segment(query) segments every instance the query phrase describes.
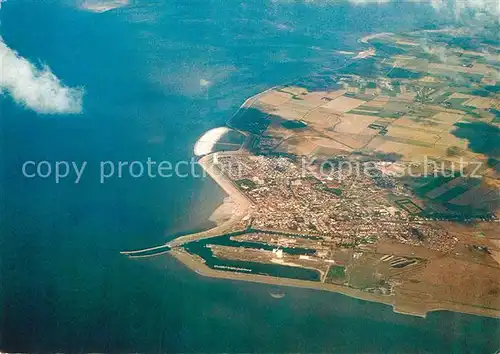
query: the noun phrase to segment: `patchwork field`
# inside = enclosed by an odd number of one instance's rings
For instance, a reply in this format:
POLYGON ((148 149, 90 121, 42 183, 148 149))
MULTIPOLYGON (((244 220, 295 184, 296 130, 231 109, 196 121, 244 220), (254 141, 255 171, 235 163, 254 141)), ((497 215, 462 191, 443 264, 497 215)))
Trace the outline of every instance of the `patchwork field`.
MULTIPOLYGON (((274 148, 264 144, 266 153, 329 158, 342 155, 398 159, 400 166, 411 166, 418 171, 426 171, 425 164, 432 160, 435 168, 446 170, 459 170, 469 173, 474 172, 496 182, 500 173, 489 165, 500 159, 500 97, 497 80, 500 76, 498 68, 483 60, 486 50, 467 50, 447 45, 444 49, 435 44, 424 50, 411 36, 398 36, 394 34, 364 38, 366 42, 376 49, 373 57, 353 59, 352 65, 336 74, 324 74, 331 87, 305 88, 299 84, 274 88, 258 96, 253 106, 260 111, 267 120, 262 135, 275 138, 274 148), (442 53, 448 57, 446 64, 439 60, 442 53), (475 170, 475 164, 481 165, 475 170)), ((474 183, 457 179, 434 187, 422 194, 434 211, 448 212, 456 206, 496 210, 498 203, 491 191, 499 187, 490 182, 474 183)), ((449 34, 431 32, 432 36, 448 38, 449 34)), ((490 53, 488 57, 500 57, 500 53, 490 53)), ((416 185, 411 180, 409 186, 416 185)))

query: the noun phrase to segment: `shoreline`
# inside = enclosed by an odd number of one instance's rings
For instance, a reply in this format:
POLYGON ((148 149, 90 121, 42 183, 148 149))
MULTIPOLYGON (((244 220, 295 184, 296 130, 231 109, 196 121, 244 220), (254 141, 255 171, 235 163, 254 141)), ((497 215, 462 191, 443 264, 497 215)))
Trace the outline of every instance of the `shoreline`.
POLYGON ((223 136, 231 130, 225 126, 223 127, 219 127, 211 129, 205 132, 197 141, 194 146, 194 154, 197 156, 203 156, 211 153, 211 152, 222 136, 223 136))
POLYGON ((235 154, 241 154, 241 152, 233 152, 215 153, 203 156, 199 161, 199 163, 206 172, 222 189, 236 206, 232 213, 231 217, 227 220, 217 225, 211 229, 192 234, 181 236, 165 244, 170 247, 178 247, 188 242, 214 237, 230 231, 239 231, 237 230, 232 230, 232 227, 240 222, 247 214, 252 205, 251 201, 238 190, 236 186, 217 169, 214 165, 214 157, 218 154, 230 155, 235 154))
MULTIPOLYGON (((199 159, 199 163, 208 176, 212 178, 228 196, 236 207, 229 218, 210 229, 180 236, 162 245, 144 249, 119 252, 131 258, 146 258, 166 254, 170 254, 185 266, 199 275, 214 278, 274 285, 303 288, 315 290, 334 292, 360 300, 374 302, 390 306, 395 313, 425 318, 429 312, 442 311, 454 312, 494 318, 500 318, 500 314, 496 310, 477 306, 450 302, 430 302, 423 303, 414 298, 409 298, 396 290, 394 294, 390 295, 377 294, 341 285, 316 281, 301 280, 290 278, 283 278, 265 275, 236 272, 219 269, 213 269, 207 266, 204 260, 198 256, 187 252, 181 247, 186 243, 219 236, 229 232, 245 231, 247 227, 233 228, 248 215, 253 203, 213 164, 217 156, 246 154, 241 149, 237 151, 217 152, 205 155, 199 159), (159 252, 148 253, 155 250, 159 252)), ((249 98, 245 103, 257 96, 249 98)))
MULTIPOLYGON (((322 275, 320 281, 304 280, 252 273, 252 270, 220 266, 208 266, 205 260, 193 252, 189 253, 183 246, 187 243, 217 237, 232 232, 253 232, 246 222, 255 206, 250 198, 227 176, 217 166, 217 156, 243 156, 251 154, 245 148, 252 139, 253 134, 246 132, 242 132, 246 137, 245 141, 237 151, 211 152, 212 148, 204 150, 198 162, 207 175, 212 178, 227 195, 233 207, 223 204, 216 209, 212 215, 219 209, 224 209, 225 215, 215 227, 199 232, 183 235, 168 242, 163 245, 135 251, 124 251, 119 253, 133 258, 143 258, 169 253, 178 261, 182 263, 189 269, 202 276, 214 278, 249 282, 335 292, 358 300, 375 302, 391 306, 394 313, 425 318, 429 312, 444 311, 496 318, 500 318, 500 312, 494 308, 480 305, 474 300, 469 303, 464 303, 449 301, 450 297, 433 297, 432 292, 428 293, 418 290, 409 291, 399 284, 392 284, 388 296, 381 292, 369 292, 373 289, 351 287, 349 283, 344 284, 327 283, 322 275)), ((274 86, 247 98, 244 102, 225 124, 228 128, 240 131, 232 126, 232 122, 254 104, 258 98, 279 86, 274 86)), ((379 33, 368 35, 358 40, 360 44, 370 45, 370 39, 393 35, 391 33, 379 33)), ((356 56, 350 59, 362 59, 375 55, 376 51, 374 47, 369 46, 366 50, 358 52, 356 56)), ((209 133, 223 128, 210 129, 209 133)), ((195 147, 200 147, 200 140, 195 147)), ((276 233, 281 230, 271 230, 276 233)))
POLYGON ((265 275, 234 272, 213 269, 207 266, 198 256, 190 254, 184 250, 179 248, 175 248, 168 253, 189 269, 201 276, 212 278, 250 282, 270 285, 291 287, 323 291, 333 292, 359 300, 373 302, 393 307, 392 308, 393 312, 403 315, 409 315, 424 318, 431 312, 445 311, 492 318, 500 318, 497 310, 450 302, 434 302, 426 303, 426 307, 419 310, 415 309, 414 305, 420 306, 421 303, 401 299, 397 295, 384 295, 371 293, 356 289, 334 284, 304 280, 300 280, 289 278, 282 278, 265 275))
MULTIPOLYGON (((347 288, 343 286, 307 280, 300 280, 289 278, 282 278, 265 275, 231 272, 220 270, 216 270, 209 267, 206 264, 184 250, 177 248, 169 252, 173 257, 182 263, 188 268, 200 275, 208 277, 214 278, 253 282, 281 286, 295 287, 336 292, 354 298, 361 300, 382 303, 388 305, 392 305, 391 301, 383 301, 376 296, 383 296, 369 293, 354 289, 347 288)), ((384 296, 389 298, 391 296, 384 296)))
MULTIPOLYGON (((233 215, 227 220, 217 225, 210 229, 177 237, 167 243, 142 249, 120 251, 120 254, 125 255, 131 258, 148 257, 166 253, 165 252, 149 255, 140 255, 143 253, 166 248, 175 247, 199 237, 200 240, 206 238, 214 237, 220 234, 227 232, 226 228, 229 229, 229 225, 237 221, 235 215, 235 211, 233 211, 233 215)), ((217 154, 242 154, 241 147, 238 151, 216 152, 209 153, 201 157, 198 162, 206 173, 211 177, 232 200, 237 205, 239 200, 244 209, 248 208, 252 203, 241 193, 232 184, 227 178, 223 177, 220 172, 216 172, 213 166, 213 156, 217 154)), ((250 107, 256 99, 267 92, 281 86, 275 85, 246 99, 229 119, 226 123, 227 128, 239 131, 231 126, 231 120, 240 113, 242 109, 250 107)), ((245 141, 242 145, 242 147, 246 146, 249 137, 247 133, 243 133, 246 137, 245 141)), ((215 209, 210 217, 215 213, 217 209, 215 209)), ((240 219, 244 218, 241 215, 240 219)))
POLYGON ((249 210, 252 206, 252 202, 238 190, 236 186, 219 171, 214 165, 213 159, 216 154, 222 154, 226 155, 237 154, 242 154, 238 151, 233 152, 215 153, 206 155, 199 159, 199 163, 207 174, 218 184, 231 200, 231 201, 237 207, 232 211, 232 215, 226 220, 210 229, 180 236, 164 244, 142 249, 121 251, 120 254, 128 256, 132 258, 157 256, 166 252, 150 254, 152 255, 144 255, 142 254, 156 250, 168 249, 167 251, 175 247, 179 247, 186 243, 218 236, 231 231, 244 231, 244 229, 239 230, 235 229, 233 230, 232 227, 238 224, 247 215, 249 210))

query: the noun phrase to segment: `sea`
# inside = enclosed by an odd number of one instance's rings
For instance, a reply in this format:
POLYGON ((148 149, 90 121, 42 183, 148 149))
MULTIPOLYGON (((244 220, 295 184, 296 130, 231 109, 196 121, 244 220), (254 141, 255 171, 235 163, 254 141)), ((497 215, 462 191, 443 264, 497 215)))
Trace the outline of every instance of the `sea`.
POLYGON ((105 352, 110 353, 223 352, 428 353, 493 353, 500 348, 500 320, 443 311, 428 314, 426 319, 393 313, 390 306, 362 301, 334 293, 201 277, 168 255, 140 260, 129 259, 118 252, 161 244, 178 234, 211 227, 208 218, 225 197, 213 180, 191 176, 150 178, 125 175, 100 181, 100 162, 105 161, 190 161, 196 139, 209 129, 223 125, 247 98, 270 87, 344 65, 346 57, 336 52, 359 49, 358 39, 368 33, 406 31, 444 26, 452 23, 424 3, 354 4, 350 2, 257 0, 247 1, 221 0, 133 0, 126 6, 102 13, 85 11, 76 0, 7 0, 0 10, 0 36, 9 47, 40 68, 48 66, 64 85, 85 89, 82 114, 40 114, 14 101, 6 91, 0 98, 0 352, 105 352), (24 161, 88 163, 79 183, 74 179, 26 178, 21 172, 24 161), (278 299, 269 294, 278 292, 286 295, 278 299))

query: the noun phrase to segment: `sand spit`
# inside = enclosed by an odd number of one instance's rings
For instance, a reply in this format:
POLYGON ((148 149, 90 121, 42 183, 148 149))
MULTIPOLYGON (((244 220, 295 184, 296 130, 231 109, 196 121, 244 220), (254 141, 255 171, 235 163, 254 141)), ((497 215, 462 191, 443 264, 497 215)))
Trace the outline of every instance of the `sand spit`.
POLYGON ((371 34, 363 37, 358 41, 361 43, 368 44, 370 40, 387 36, 390 36, 394 34, 390 32, 381 32, 383 33, 379 33, 371 34))
POLYGON ((194 147, 194 154, 197 156, 203 156, 208 154, 212 152, 214 147, 217 143, 226 133, 230 131, 230 129, 226 127, 219 127, 210 130, 206 132, 199 138, 194 147))

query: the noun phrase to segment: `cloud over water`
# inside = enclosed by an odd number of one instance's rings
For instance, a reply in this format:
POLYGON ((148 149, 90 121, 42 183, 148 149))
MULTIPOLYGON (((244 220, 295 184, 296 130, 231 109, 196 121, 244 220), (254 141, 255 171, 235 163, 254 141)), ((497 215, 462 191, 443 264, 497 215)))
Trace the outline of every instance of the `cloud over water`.
POLYGON ((82 112, 82 104, 84 92, 83 88, 72 88, 64 85, 51 70, 48 66, 43 66, 39 68, 10 48, 0 36, 0 94, 8 93, 17 103, 37 112, 44 114, 74 114, 82 112))

